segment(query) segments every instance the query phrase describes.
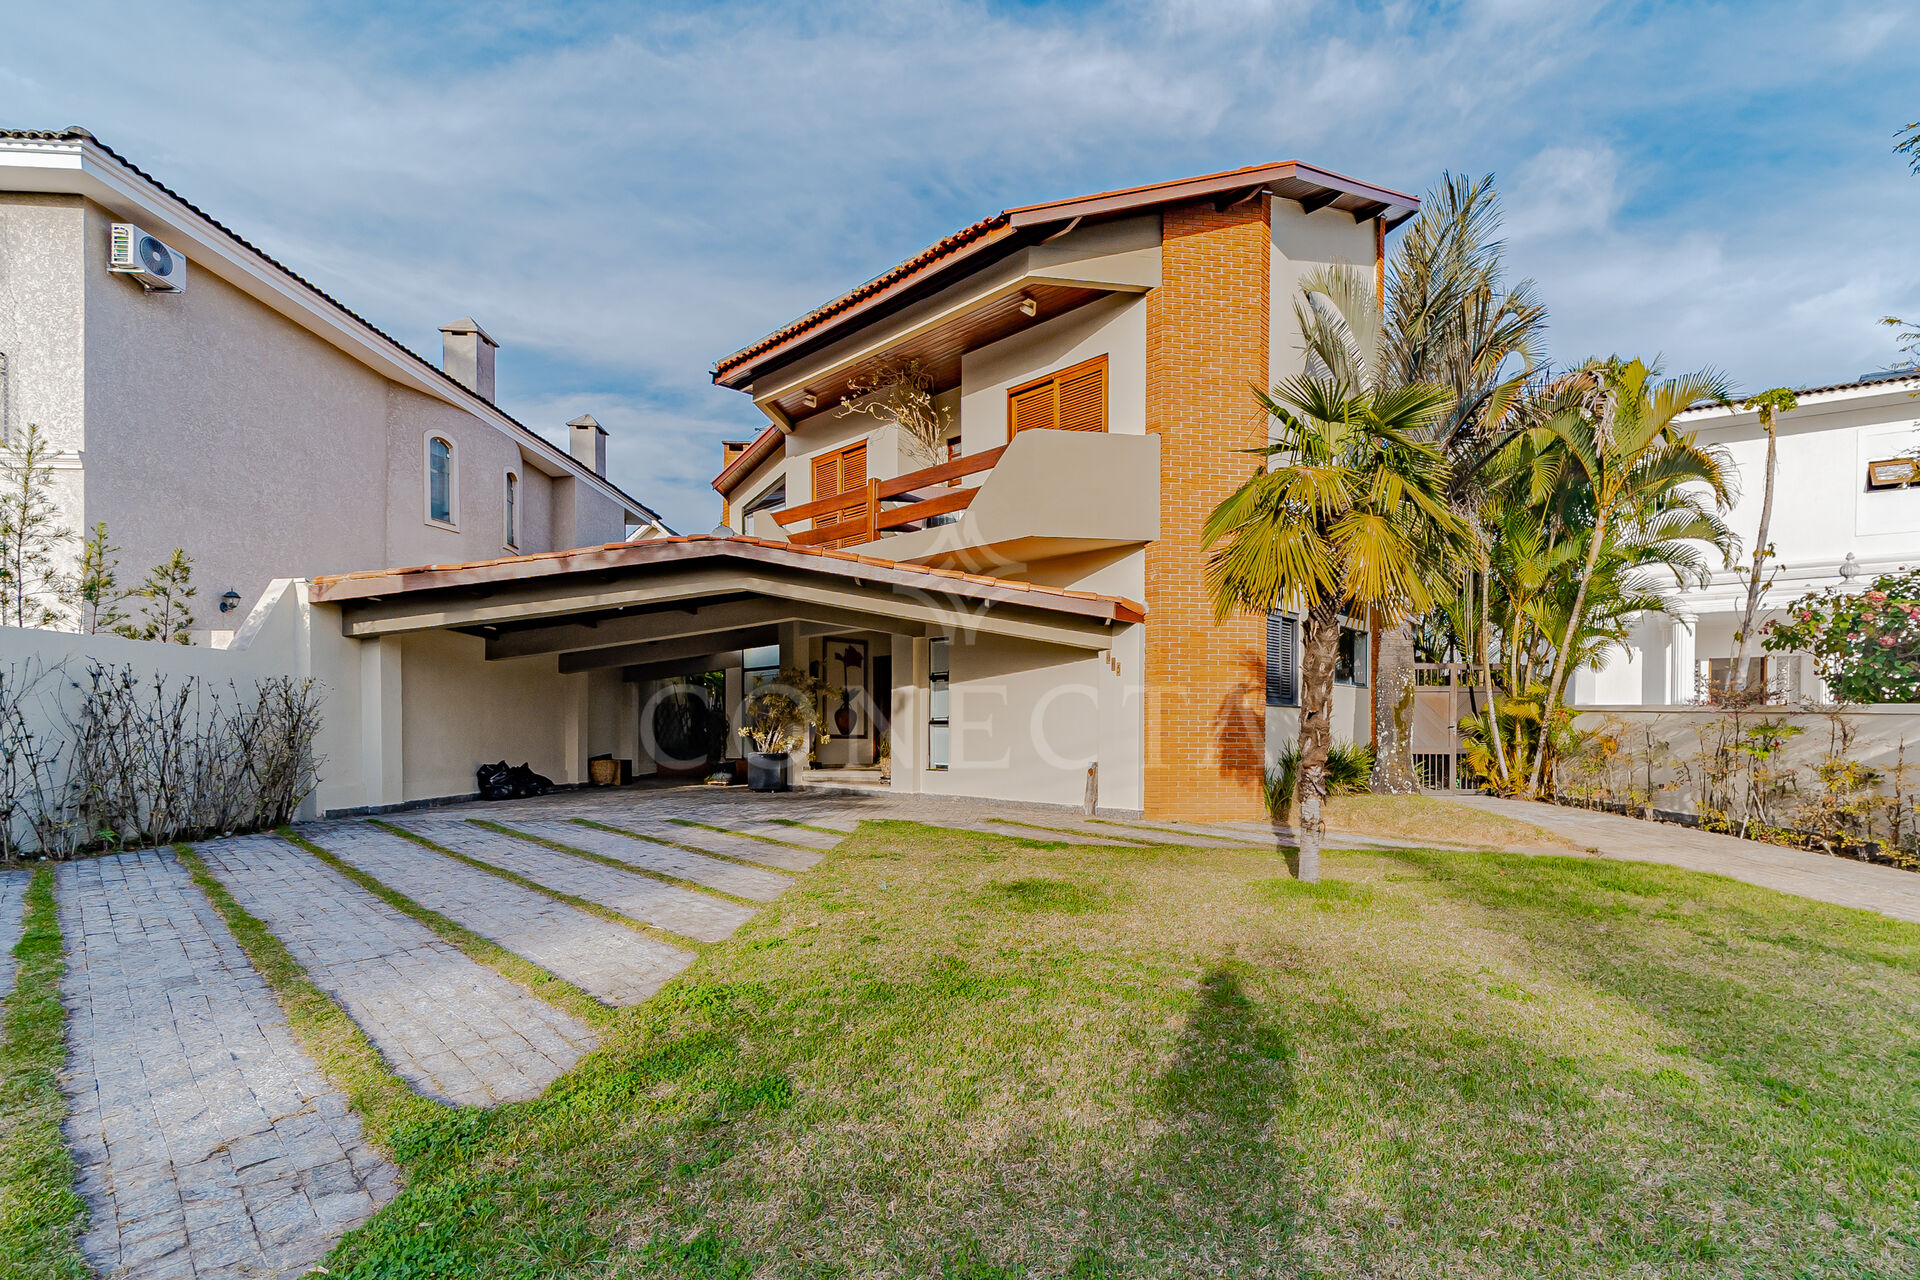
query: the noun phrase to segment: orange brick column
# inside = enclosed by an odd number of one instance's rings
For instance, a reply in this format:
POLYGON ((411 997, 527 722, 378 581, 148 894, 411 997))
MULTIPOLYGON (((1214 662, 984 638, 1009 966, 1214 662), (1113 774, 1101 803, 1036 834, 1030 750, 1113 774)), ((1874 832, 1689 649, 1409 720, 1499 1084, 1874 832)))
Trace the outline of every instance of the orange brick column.
POLYGON ((1261 817, 1265 745, 1264 622, 1244 614, 1216 624, 1205 587, 1202 527, 1213 507, 1262 464, 1241 450, 1266 443, 1265 421, 1250 391, 1269 380, 1270 197, 1265 194, 1221 212, 1204 202, 1163 214, 1162 283, 1147 295, 1146 428, 1161 437, 1161 537, 1146 548, 1145 735, 1145 811, 1150 817, 1190 820, 1248 819, 1261 817))

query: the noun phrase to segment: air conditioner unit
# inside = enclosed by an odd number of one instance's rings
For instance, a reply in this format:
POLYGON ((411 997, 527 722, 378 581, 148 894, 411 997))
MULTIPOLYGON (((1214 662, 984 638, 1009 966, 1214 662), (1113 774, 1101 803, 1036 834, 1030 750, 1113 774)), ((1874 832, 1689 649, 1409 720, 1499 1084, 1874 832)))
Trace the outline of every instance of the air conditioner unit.
POLYGON ((132 224, 114 223, 111 229, 111 271, 133 276, 143 287, 151 291, 182 291, 186 282, 186 260, 180 253, 132 224))

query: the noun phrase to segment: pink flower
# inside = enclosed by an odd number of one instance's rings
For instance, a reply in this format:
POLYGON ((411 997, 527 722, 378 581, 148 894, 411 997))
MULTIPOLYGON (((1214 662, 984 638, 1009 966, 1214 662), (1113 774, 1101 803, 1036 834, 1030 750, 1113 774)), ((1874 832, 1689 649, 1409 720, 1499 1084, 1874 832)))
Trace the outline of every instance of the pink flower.
POLYGON ((1864 594, 1868 600, 1876 604, 1886 601, 1887 597, 1886 593, 1878 590, 1870 590, 1864 594))
POLYGON ((1861 640, 1861 634, 1857 632, 1849 632, 1846 638, 1851 642, 1857 642, 1861 640))
POLYGON ((1892 647, 1896 642, 1894 637, 1890 635, 1883 635, 1878 638, 1878 643, 1883 647, 1892 647))

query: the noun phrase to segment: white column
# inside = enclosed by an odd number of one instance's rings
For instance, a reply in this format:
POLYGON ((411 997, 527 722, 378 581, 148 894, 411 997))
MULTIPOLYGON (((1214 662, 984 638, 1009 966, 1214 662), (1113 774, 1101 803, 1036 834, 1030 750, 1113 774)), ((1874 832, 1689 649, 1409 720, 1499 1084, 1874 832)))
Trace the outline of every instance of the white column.
POLYGON ((397 805, 405 799, 402 763, 402 728, 403 702, 401 642, 396 636, 360 641, 360 710, 361 806, 397 805))
POLYGON ((1668 705, 1684 705, 1694 701, 1696 679, 1695 634, 1696 614, 1682 610, 1676 610, 1673 618, 1671 640, 1669 650, 1669 678, 1668 705))
POLYGON ((893 682, 890 710, 890 754, 891 788, 896 792, 915 793, 920 791, 924 766, 926 658, 926 642, 907 635, 894 634, 891 639, 893 682))

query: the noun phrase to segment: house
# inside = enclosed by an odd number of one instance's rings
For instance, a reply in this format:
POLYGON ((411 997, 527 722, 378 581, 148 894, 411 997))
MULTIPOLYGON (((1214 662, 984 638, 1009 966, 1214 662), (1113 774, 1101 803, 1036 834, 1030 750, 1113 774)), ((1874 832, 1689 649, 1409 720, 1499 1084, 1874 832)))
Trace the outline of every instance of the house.
MULTIPOLYGON (((1881 374, 1842 384, 1798 390, 1799 408, 1777 417, 1777 481, 1769 540, 1772 545, 1760 622, 1776 617, 1793 599, 1814 590, 1864 584, 1895 567, 1920 565, 1920 561, 1920 375, 1881 374)), ((1724 687, 1746 598, 1746 571, 1756 539, 1765 484, 1766 439, 1755 412, 1737 407, 1696 407, 1682 415, 1676 424, 1729 451, 1738 474, 1738 498, 1728 518, 1743 548, 1737 568, 1716 568, 1708 586, 1667 584, 1668 612, 1644 614, 1632 625, 1625 651, 1613 650, 1602 667, 1575 673, 1571 702, 1582 707, 1675 706, 1695 702, 1712 687, 1724 687)), ((1823 691, 1811 661, 1803 655, 1767 654, 1756 639, 1749 648, 1749 688, 1767 687, 1776 701, 1819 699, 1823 691)))
POLYGON ((461 562, 664 534, 660 518, 606 477, 606 434, 589 415, 569 423, 570 449, 559 449, 494 404, 497 342, 469 316, 443 326, 444 363, 437 368, 77 127, 59 132, 0 131, 0 431, 10 441, 34 423, 50 437, 64 524, 76 532, 105 520, 131 582, 179 546, 194 558, 202 639, 224 642, 273 580, 432 562, 461 562), (123 249, 165 254, 170 276, 114 267, 116 228, 136 228, 159 247, 123 231, 123 249))

